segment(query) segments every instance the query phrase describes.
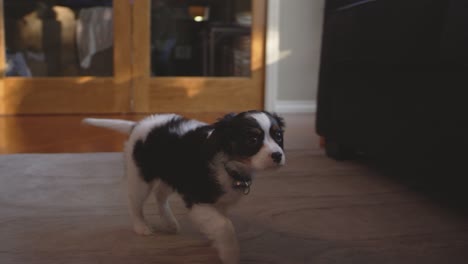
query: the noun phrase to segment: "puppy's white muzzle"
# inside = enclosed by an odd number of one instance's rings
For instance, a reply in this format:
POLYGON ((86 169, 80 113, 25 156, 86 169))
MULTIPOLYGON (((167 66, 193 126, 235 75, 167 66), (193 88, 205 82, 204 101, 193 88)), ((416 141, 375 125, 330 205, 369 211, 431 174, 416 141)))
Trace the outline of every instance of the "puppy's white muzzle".
POLYGON ((279 146, 275 144, 278 147, 271 148, 271 146, 265 145, 262 148, 256 155, 251 158, 251 162, 252 168, 258 170, 262 170, 272 168, 277 168, 285 165, 286 159, 283 150, 279 146))

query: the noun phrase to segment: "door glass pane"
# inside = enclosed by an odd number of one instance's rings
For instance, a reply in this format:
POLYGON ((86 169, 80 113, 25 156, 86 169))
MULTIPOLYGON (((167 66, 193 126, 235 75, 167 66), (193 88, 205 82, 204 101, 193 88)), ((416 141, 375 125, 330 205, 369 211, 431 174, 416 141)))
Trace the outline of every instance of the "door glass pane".
POLYGON ((4 0, 5 37, 7 58, 6 76, 35 77, 86 76, 113 76, 113 23, 112 0, 4 0))
POLYGON ((152 0, 151 17, 151 71, 153 76, 250 76, 251 50, 252 0, 152 0))

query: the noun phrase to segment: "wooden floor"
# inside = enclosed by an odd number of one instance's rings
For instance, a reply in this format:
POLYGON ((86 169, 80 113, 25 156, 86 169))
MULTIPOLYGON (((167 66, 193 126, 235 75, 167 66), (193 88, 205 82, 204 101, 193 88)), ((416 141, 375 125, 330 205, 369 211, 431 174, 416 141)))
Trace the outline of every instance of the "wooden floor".
MULTIPOLYGON (((468 263, 468 217, 433 200, 424 194, 416 192, 404 184, 361 163, 351 162, 336 162, 325 157, 314 132, 314 115, 285 115, 287 126, 286 138, 287 166, 279 171, 261 174, 255 181, 251 194, 231 213, 240 241, 243 263, 361 263, 468 263)), ((53 178, 55 192, 50 189, 38 190, 28 188, 40 188, 40 179, 30 178, 26 187, 21 180, 10 179, 10 185, 0 185, 0 263, 213 263, 217 263, 215 253, 190 225, 180 200, 173 201, 176 215, 182 226, 182 234, 175 236, 160 234, 150 238, 135 237, 130 231, 124 206, 114 199, 114 190, 104 190, 102 181, 99 177, 88 179, 84 185, 74 179, 64 185, 58 176, 53 178), (63 187, 62 193, 82 190, 91 195, 80 200, 56 195, 63 187)), ((82 116, 56 116, 52 117, 12 117, 0 118, 0 153, 102 152, 120 151, 123 137, 116 133, 79 125, 82 116)), ((219 114, 193 116, 205 121, 214 121, 219 114)), ((151 219, 157 222, 154 210, 150 208, 151 219)), ((140 115, 125 118, 140 119, 140 115)), ((25 162, 29 164, 30 158, 25 157, 25 162)))

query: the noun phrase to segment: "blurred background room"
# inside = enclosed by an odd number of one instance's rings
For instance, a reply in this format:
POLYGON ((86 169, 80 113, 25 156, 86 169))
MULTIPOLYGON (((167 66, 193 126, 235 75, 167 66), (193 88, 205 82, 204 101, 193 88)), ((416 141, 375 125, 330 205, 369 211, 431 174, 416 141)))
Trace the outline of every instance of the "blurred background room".
MULTIPOLYGON (((121 152, 127 136, 80 124, 85 116, 139 120, 151 114, 176 113, 210 123, 228 113, 257 109, 276 112, 286 120, 285 145, 287 165, 280 170, 260 174, 252 187, 252 191, 231 214, 241 245, 241 263, 465 263, 468 256, 468 225, 466 188, 468 135, 468 29, 468 1, 462 0, 0 0, 0 200, 0 263, 219 263, 216 253, 189 223, 181 199, 173 198, 174 211, 181 223, 182 233, 177 236, 160 233, 151 238, 138 237, 131 232, 122 185, 124 180, 121 152)), ((146 210, 156 224, 158 216, 153 197, 146 210)))

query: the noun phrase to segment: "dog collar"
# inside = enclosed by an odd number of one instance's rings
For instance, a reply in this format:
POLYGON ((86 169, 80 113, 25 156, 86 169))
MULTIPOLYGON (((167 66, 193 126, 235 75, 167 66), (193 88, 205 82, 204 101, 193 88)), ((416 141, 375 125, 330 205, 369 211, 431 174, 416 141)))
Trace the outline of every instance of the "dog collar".
POLYGON ((233 188, 236 189, 243 191, 244 196, 245 195, 248 195, 250 192, 250 187, 252 183, 252 181, 251 180, 247 181, 239 181, 235 180, 233 184, 233 188))
POLYGON ((225 169, 226 171, 234 180, 232 187, 233 189, 237 190, 242 191, 244 195, 248 195, 250 192, 250 188, 252 184, 252 179, 251 174, 245 171, 241 171, 233 169, 225 165, 225 169))

